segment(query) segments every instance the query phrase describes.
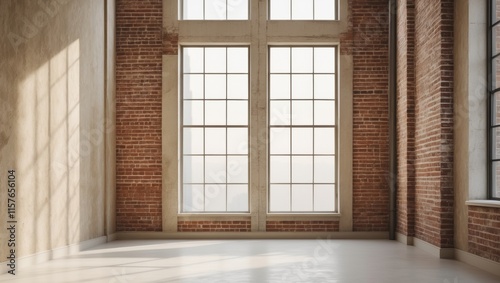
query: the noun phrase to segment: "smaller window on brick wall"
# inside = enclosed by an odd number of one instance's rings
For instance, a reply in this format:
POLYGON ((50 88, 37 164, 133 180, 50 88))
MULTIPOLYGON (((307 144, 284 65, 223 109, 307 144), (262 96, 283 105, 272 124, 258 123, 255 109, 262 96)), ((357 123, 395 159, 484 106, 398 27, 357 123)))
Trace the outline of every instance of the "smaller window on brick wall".
POLYGON ((500 200, 500 0, 490 0, 489 4, 488 21, 488 108, 488 130, 489 128, 488 148, 489 198, 492 199, 500 200))

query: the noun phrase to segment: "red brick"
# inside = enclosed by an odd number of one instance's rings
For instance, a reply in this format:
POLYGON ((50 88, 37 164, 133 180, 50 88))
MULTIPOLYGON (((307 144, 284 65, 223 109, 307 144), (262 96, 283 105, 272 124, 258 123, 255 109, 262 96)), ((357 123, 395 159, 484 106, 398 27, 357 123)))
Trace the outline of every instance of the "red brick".
POLYGON ((416 237, 443 248, 452 248, 454 239, 453 189, 453 77, 447 77, 453 73, 453 9, 454 5, 452 0, 422 0, 415 2, 415 79, 415 113, 414 144, 415 204, 415 226, 407 229, 414 229, 416 237))
POLYGON ((116 5, 116 109, 116 160, 117 174, 116 179, 117 231, 162 231, 161 210, 161 188, 162 184, 161 173, 162 168, 161 159, 161 112, 162 40, 162 0, 147 0, 143 1, 127 0, 117 0, 116 5))
POLYGON ((348 32, 341 36, 340 50, 341 54, 348 54, 353 56, 354 71, 353 84, 353 202, 353 227, 355 231, 388 231, 389 207, 388 168, 389 160, 388 137, 388 26, 388 14, 387 1, 381 0, 374 0, 354 1, 349 1, 348 32))
POLYGON ((266 221, 266 231, 271 232, 335 232, 339 231, 339 222, 334 220, 330 221, 266 221))
POLYGON ((246 221, 178 221, 178 232, 251 232, 251 225, 250 220, 246 221))
POLYGON ((468 251, 476 255, 498 262, 500 262, 500 208, 494 208, 470 206, 468 209, 468 251))

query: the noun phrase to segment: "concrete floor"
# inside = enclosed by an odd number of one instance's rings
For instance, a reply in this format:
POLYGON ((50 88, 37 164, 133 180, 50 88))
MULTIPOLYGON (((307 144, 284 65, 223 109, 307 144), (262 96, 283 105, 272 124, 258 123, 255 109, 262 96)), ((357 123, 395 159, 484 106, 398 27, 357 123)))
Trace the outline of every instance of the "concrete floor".
POLYGON ((140 282, 279 282, 285 283, 296 282, 379 282, 387 283, 396 282, 483 283, 499 283, 500 278, 458 261, 437 259, 420 250, 392 241, 376 240, 180 240, 151 241, 117 241, 101 245, 64 259, 52 261, 19 271, 18 275, 0 275, 0 282, 115 282, 119 283, 140 282))

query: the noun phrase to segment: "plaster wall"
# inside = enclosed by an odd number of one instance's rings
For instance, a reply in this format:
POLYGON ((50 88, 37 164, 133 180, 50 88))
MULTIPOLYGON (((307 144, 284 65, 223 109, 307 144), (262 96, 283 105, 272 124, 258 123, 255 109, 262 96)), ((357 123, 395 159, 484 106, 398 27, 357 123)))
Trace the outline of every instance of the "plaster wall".
POLYGON ((456 173, 454 182, 455 190, 455 248, 466 251, 468 247, 467 239, 468 235, 468 207, 465 201, 486 199, 487 186, 486 167, 487 162, 486 157, 486 95, 487 91, 486 84, 486 7, 487 1, 478 1, 458 0, 455 4, 455 98, 454 114, 455 118, 454 130, 456 135, 455 144, 455 158, 454 169, 456 173))
POLYGON ((17 192, 16 203, 16 255, 20 258, 100 237, 113 232, 114 226, 106 217, 105 210, 106 197, 114 196, 106 193, 106 172, 105 160, 113 164, 114 144, 106 148, 106 139, 113 136, 113 122, 107 118, 113 117, 113 111, 106 112, 106 102, 112 104, 112 92, 107 96, 106 84, 113 76, 106 76, 106 47, 113 40, 106 41, 107 1, 99 0, 78 1, 74 0, 2 0, 0 4, 0 205, 0 257, 2 262, 7 256, 7 217, 7 170, 16 169, 17 192))

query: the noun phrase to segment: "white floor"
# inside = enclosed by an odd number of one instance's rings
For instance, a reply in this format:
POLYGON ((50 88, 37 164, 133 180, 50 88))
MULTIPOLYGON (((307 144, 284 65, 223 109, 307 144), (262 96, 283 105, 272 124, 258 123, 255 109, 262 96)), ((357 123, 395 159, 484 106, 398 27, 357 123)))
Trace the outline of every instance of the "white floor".
POLYGON ((8 274, 0 275, 0 282, 27 282, 31 283, 52 282, 115 282, 119 283, 144 282, 281 282, 285 283, 296 282, 373 282, 389 283, 393 282, 480 283, 499 283, 500 279, 471 266, 452 260, 439 260, 420 250, 393 241, 375 240, 210 240, 166 240, 164 241, 117 241, 101 245, 68 258, 52 261, 19 271, 18 275, 14 276, 8 274))

